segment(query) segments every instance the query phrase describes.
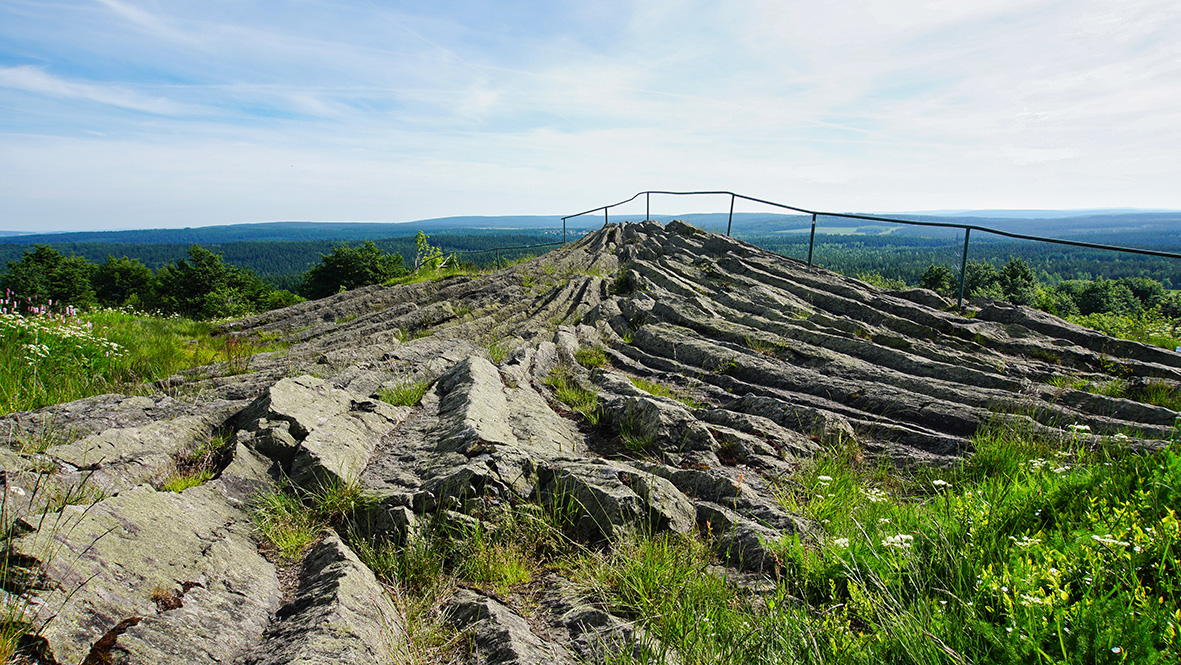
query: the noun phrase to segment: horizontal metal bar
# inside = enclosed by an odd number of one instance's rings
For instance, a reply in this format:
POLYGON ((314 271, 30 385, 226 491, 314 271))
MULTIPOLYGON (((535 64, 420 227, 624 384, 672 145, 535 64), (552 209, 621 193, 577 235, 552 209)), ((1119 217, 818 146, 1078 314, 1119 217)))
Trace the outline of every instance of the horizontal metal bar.
POLYGON ((625 204, 644 194, 689 195, 727 195, 749 201, 796 212, 803 214, 920 226, 973 230, 1009 238, 1077 247, 1167 258, 1181 259, 1181 254, 1171 252, 1052 238, 1008 232, 972 224, 907 220, 870 215, 816 211, 722 190, 694 191, 678 191, 648 190, 639 193, 624 201, 562 218, 564 220, 625 204))
POLYGON ((468 250, 456 250, 446 251, 445 253, 457 254, 464 253, 464 254, 475 253, 525 249, 563 245, 563 242, 555 242, 551 243, 546 243, 520 246, 498 247, 486 249, 468 250))

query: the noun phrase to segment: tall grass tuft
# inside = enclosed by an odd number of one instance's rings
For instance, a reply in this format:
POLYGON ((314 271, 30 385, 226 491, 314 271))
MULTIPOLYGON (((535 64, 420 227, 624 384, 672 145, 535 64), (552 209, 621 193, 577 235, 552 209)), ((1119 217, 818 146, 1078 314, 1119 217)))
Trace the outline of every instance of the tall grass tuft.
POLYGON ((686 662, 781 663, 1181 663, 1181 515, 1181 454, 1176 446, 1152 453, 1128 452, 1117 436, 1098 448, 1075 441, 1043 441, 997 424, 974 437, 975 453, 956 468, 905 471, 868 461, 852 446, 835 447, 779 488, 779 499, 787 511, 806 516, 821 529, 814 537, 789 536, 768 544, 777 559, 775 590, 759 597, 745 594, 713 573, 710 551, 698 540, 672 537, 649 538, 585 560, 578 575, 601 599, 656 634, 668 650, 686 662))
POLYGON ((263 347, 239 338, 214 338, 210 324, 176 317, 161 317, 114 309, 80 313, 73 310, 15 313, 5 306, 0 314, 0 409, 4 413, 33 409, 107 392, 135 392, 141 384, 169 376, 179 371, 206 364, 225 362, 229 373, 246 371, 250 353, 280 348, 275 344, 263 347))

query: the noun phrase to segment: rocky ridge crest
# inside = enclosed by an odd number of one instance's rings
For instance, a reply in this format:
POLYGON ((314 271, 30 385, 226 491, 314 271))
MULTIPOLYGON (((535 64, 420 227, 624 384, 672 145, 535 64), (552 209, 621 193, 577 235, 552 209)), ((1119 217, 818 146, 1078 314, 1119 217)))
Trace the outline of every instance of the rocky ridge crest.
MULTIPOLYGON (((242 373, 225 366, 200 368, 158 383, 147 396, 106 395, 3 418, 4 525, 10 532, 11 594, 21 594, 38 616, 40 660, 46 663, 391 663, 407 651, 406 625, 388 592, 350 547, 347 535, 328 529, 293 568, 262 548, 251 514, 254 497, 285 482, 307 489, 326 483, 360 484, 369 500, 353 526, 402 542, 433 518, 476 527, 490 504, 572 505, 572 537, 589 544, 610 543, 638 532, 710 530, 726 563, 752 584, 777 565, 766 544, 789 533, 808 538, 813 527, 775 502, 773 489, 823 446, 855 440, 868 452, 901 464, 952 464, 971 452, 970 438, 982 425, 998 423, 1060 437, 1129 435, 1128 445, 1151 446, 1172 435, 1176 411, 1069 387, 1118 379, 1136 387, 1181 382, 1181 354, 1111 338, 1027 308, 988 302, 964 317, 929 290, 886 291, 679 222, 612 225, 538 259, 482 276, 352 291, 226 324, 225 334, 287 339, 287 350, 253 356, 242 373), (220 445, 212 480, 180 492, 155 487, 178 456, 216 439, 220 445), (560 400, 554 378, 597 398, 593 419, 560 400), (414 406, 394 406, 379 399, 383 392, 416 383, 430 386, 414 406), (49 432, 62 439, 39 454, 21 453, 18 443, 49 432), (591 349, 602 349, 606 364, 585 362, 591 349), (36 504, 50 495, 62 506, 36 504), (659 396, 639 386, 664 386, 659 396)), ((449 619, 469 636, 468 660, 481 663, 598 662, 610 650, 651 639, 553 574, 530 590, 539 609, 528 614, 488 589, 456 589, 446 604, 449 619)))

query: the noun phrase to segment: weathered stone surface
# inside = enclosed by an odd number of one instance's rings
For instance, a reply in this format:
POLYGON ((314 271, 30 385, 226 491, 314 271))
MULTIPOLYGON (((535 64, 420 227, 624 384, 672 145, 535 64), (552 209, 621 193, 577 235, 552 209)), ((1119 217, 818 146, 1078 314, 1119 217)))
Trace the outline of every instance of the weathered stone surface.
POLYGON ((45 452, 46 456, 81 470, 91 471, 89 482, 107 492, 119 491, 145 483, 159 480, 171 470, 175 457, 183 451, 194 449, 200 442, 209 440, 212 435, 210 424, 205 418, 184 417, 174 420, 151 423, 143 426, 124 429, 110 429, 69 444, 49 447, 45 452))
POLYGON ((297 665, 362 664, 396 662, 395 658, 404 648, 405 636, 400 617, 383 587, 334 532, 328 531, 320 543, 309 552, 303 562, 302 580, 293 600, 280 608, 262 636, 262 641, 237 661, 241 665, 297 665))
POLYGON ((615 539, 640 531, 657 532, 667 529, 681 533, 687 533, 694 525, 695 511, 691 502, 664 478, 618 463, 588 463, 564 459, 560 464, 555 464, 538 469, 538 491, 542 501, 574 508, 582 517, 578 527, 585 536, 615 539))
POLYGON ((563 646, 544 641, 535 635, 525 619, 495 599, 464 589, 458 589, 448 605, 452 621, 470 633, 475 646, 473 653, 474 662, 479 664, 516 665, 573 665, 579 661, 563 646))
POLYGON ((123 620, 138 616, 142 619, 116 640, 116 662, 228 662, 258 638, 279 602, 279 584, 273 566, 258 553, 247 513, 226 500, 217 480, 179 494, 154 491, 149 485, 133 488, 91 506, 68 506, 42 523, 41 530, 22 536, 17 542, 18 551, 43 563, 49 586, 37 600, 42 620, 52 618, 42 632, 58 662, 80 663, 95 642, 123 620), (152 595, 183 593, 183 608, 160 612, 152 595))
MULTIPOLYGON (((1026 308, 981 301, 974 317, 963 317, 936 295, 922 290, 887 291, 679 223, 608 226, 537 260, 479 276, 355 290, 227 324, 227 335, 280 335, 290 347, 250 358, 244 373, 228 375, 226 366, 200 367, 158 383, 171 397, 102 396, 0 419, 7 445, 0 453, 7 525, 28 532, 44 491, 63 493, 90 473, 93 507, 68 506, 19 540, 20 565, 45 562, 45 584, 28 591, 43 612, 61 612, 43 632, 59 662, 80 662, 95 644, 113 663, 260 663, 393 662, 406 655, 401 619, 372 574, 333 532, 311 550, 282 601, 276 569, 258 554, 248 514, 256 496, 287 476, 306 488, 327 480, 358 483, 370 498, 349 524, 349 538, 376 537, 399 546, 420 533, 467 539, 522 502, 558 505, 575 516, 577 537, 602 542, 666 531, 705 534, 729 572, 756 588, 776 573, 775 541, 788 536, 813 537, 810 525, 774 500, 784 483, 826 445, 905 463, 952 464, 971 452, 971 438, 982 425, 1007 422, 1043 436, 1078 439, 1090 446, 1113 442, 1117 433, 1140 432, 1127 446, 1150 448, 1171 435, 1177 412, 1135 400, 1147 392, 1181 385, 1181 354, 1107 337, 1026 308), (233 435, 213 471, 217 479, 177 495, 146 486, 181 452, 213 434, 233 435), (374 399, 380 389, 421 381, 431 386, 414 407, 394 407, 374 399), (557 372, 596 397, 572 407, 551 385, 557 372), (602 347, 607 366, 581 367, 587 347, 602 347), (1109 397, 1092 387, 1122 380, 1126 397, 1109 397), (1074 424, 1091 427, 1090 436, 1068 430, 1074 424)), ((634 659, 678 660, 641 628, 580 596, 552 570, 524 595, 542 600, 528 620, 495 598, 460 590, 452 600, 453 620, 470 628, 475 662, 603 662, 629 650, 634 659)))
POLYGON ((289 467, 292 479, 304 486, 330 481, 348 483, 357 480, 381 438, 395 427, 410 411, 404 407, 395 407, 376 400, 360 398, 321 379, 305 376, 280 381, 272 386, 237 417, 236 424, 251 435, 250 442, 262 453, 277 459, 289 467))

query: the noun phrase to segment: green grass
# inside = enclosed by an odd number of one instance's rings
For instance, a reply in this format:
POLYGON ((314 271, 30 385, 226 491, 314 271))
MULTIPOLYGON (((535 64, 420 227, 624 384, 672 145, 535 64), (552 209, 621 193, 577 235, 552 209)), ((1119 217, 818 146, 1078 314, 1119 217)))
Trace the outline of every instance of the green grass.
POLYGON ((1181 519, 1181 455, 1176 447, 1146 455, 1123 450, 1117 436, 1097 450, 1069 442, 1040 441, 994 426, 974 437, 975 453, 957 468, 903 470, 867 462, 854 444, 834 448, 780 487, 780 501, 789 512, 807 516, 821 528, 815 539, 789 536, 770 544, 778 559, 775 590, 754 596, 718 577, 709 548, 699 539, 668 536, 642 539, 582 560, 578 578, 606 604, 648 629, 686 662, 753 663, 1175 663, 1181 661, 1181 519))
POLYGON ((1084 316, 1080 315, 1063 317, 1072 322, 1099 331, 1112 336, 1170 349, 1174 349, 1181 344, 1181 338, 1176 329, 1176 322, 1163 315, 1159 310, 1153 309, 1135 315, 1108 313, 1097 313, 1084 316))
POLYGON ((450 262, 442 268, 435 268, 428 264, 404 276, 393 278, 383 282, 384 286, 411 284, 428 281, 436 281, 454 276, 482 274, 489 271, 480 269, 468 264, 450 262))
POLYGON ((638 417, 624 417, 617 422, 620 439, 625 448, 634 452, 645 452, 656 442, 656 436, 638 417))
POLYGON ((396 406, 413 406, 418 404, 430 386, 430 381, 420 381, 414 382, 409 381, 396 384, 391 388, 381 387, 376 394, 380 400, 396 406))
POLYGON ((607 356, 601 347, 583 347, 575 351, 574 356, 576 361, 582 366, 588 369, 597 369, 606 366, 608 362, 607 356))
POLYGON ((629 377, 632 384, 638 388, 654 396, 663 397, 667 397, 679 401, 691 409, 704 408, 708 405, 692 398, 687 392, 676 389, 660 383, 637 377, 629 377))
POLYGON ((226 362, 228 374, 246 371, 251 354, 281 348, 276 342, 264 347, 248 339, 212 336, 211 324, 174 317, 158 317, 118 310, 100 310, 92 312, 61 317, 0 314, 0 412, 26 411, 108 392, 137 392, 143 383, 167 377, 179 371, 206 364, 226 362))
POLYGON ((498 364, 504 361, 508 356, 512 349, 508 343, 502 339, 495 339, 487 343, 486 348, 492 361, 498 364))
POLYGON ((601 415, 598 406, 598 395, 594 391, 581 387, 574 377, 570 368, 557 366, 545 380, 545 384, 553 388, 555 397, 574 411, 579 414, 591 425, 598 425, 601 415))
POLYGON ((288 559, 298 558, 326 526, 344 527, 353 514, 370 506, 373 500, 356 482, 344 483, 327 481, 307 490, 290 485, 262 493, 254 498, 251 511, 259 534, 275 552, 288 559))
POLYGON ((229 435, 213 435, 191 450, 183 451, 174 458, 172 472, 157 484, 157 489, 164 491, 181 492, 189 488, 201 485, 213 478, 215 474, 217 457, 224 451, 229 442, 229 435))

